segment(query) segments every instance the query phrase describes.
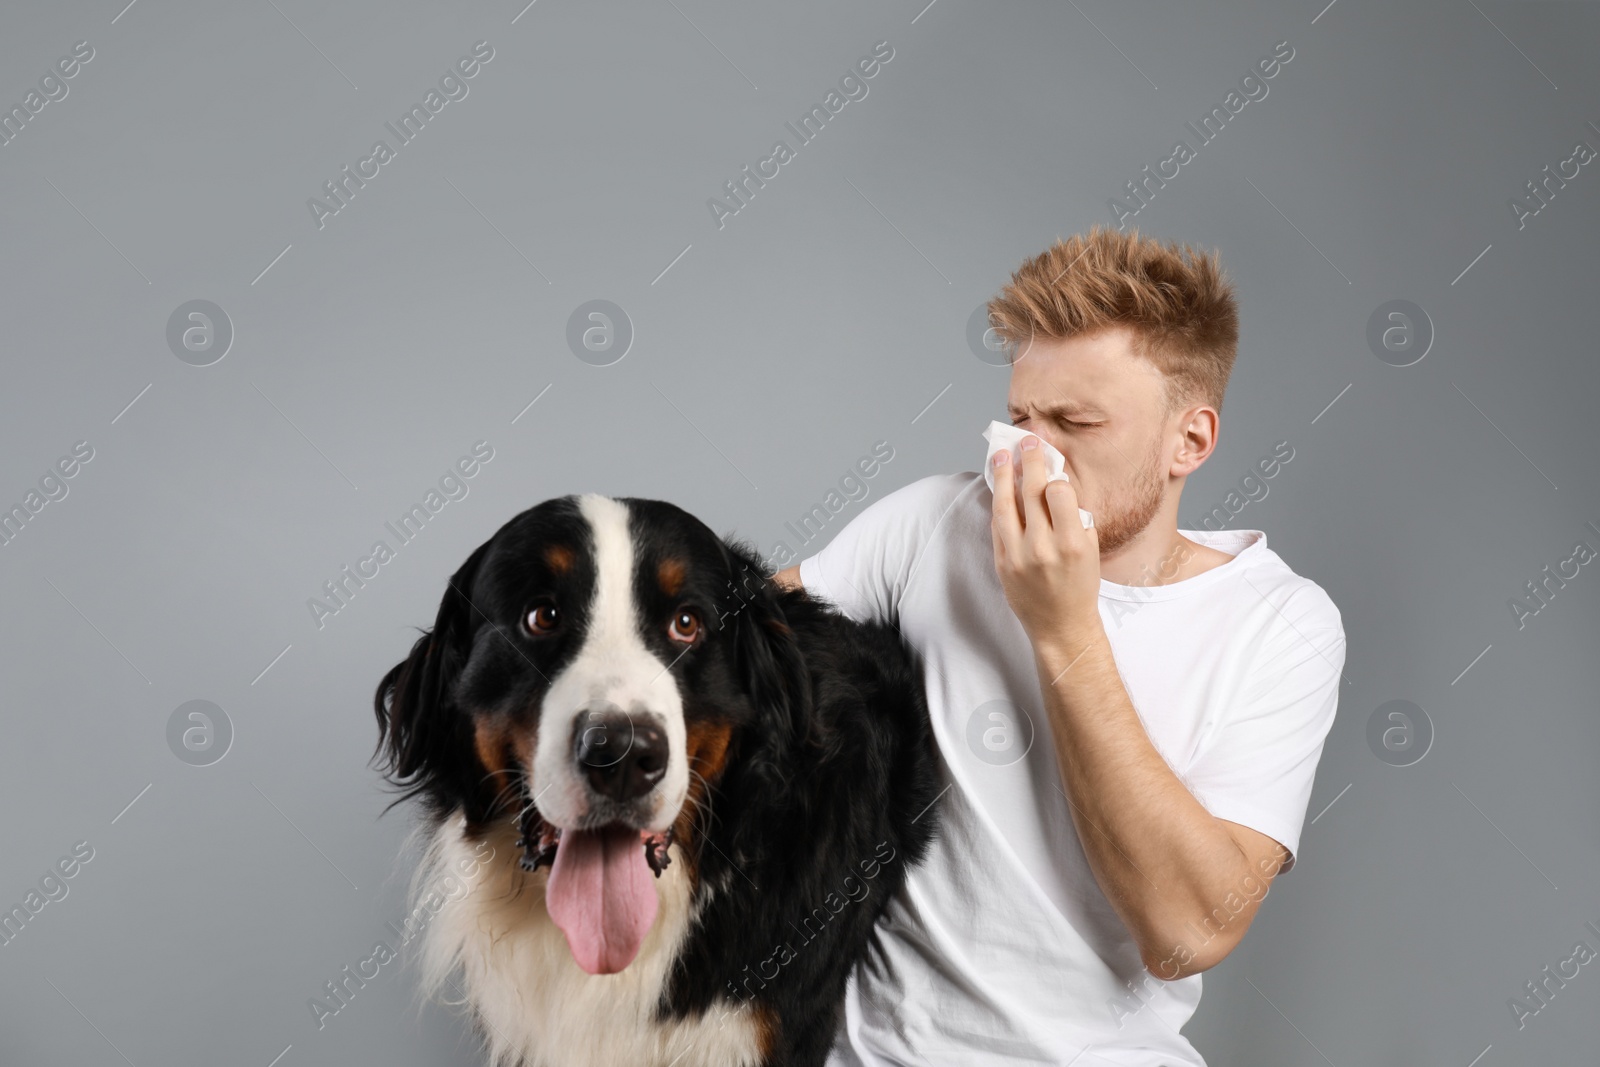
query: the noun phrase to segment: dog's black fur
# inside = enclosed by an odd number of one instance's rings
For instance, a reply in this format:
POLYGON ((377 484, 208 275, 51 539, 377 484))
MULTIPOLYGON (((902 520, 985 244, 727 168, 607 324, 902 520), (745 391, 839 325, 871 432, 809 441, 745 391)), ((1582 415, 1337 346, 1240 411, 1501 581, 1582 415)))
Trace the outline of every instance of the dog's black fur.
MULTIPOLYGON (((851 621, 826 602, 763 578, 759 558, 746 543, 718 537, 691 515, 666 502, 623 497, 632 544, 631 587, 641 638, 676 680, 691 750, 700 740, 698 774, 673 831, 696 900, 713 886, 699 923, 690 929, 656 1007, 658 1021, 686 1017, 749 999, 761 1022, 764 1065, 822 1065, 836 1033, 846 976, 865 953, 876 921, 910 866, 923 860, 935 829, 938 776, 919 659, 888 623, 851 621), (703 639, 686 650, 667 636, 665 623, 686 605, 705 623, 703 639), (670 559, 683 563, 678 590, 660 575, 670 559)), ((584 643, 597 566, 594 536, 574 495, 547 501, 513 518, 469 557, 448 583, 433 626, 383 678, 375 696, 381 766, 406 797, 420 797, 432 827, 465 814, 464 837, 480 840, 496 823, 515 822, 540 789, 522 753, 539 730, 542 696, 584 643), (533 636, 523 624, 531 604, 558 603, 563 628, 557 636, 533 636)))

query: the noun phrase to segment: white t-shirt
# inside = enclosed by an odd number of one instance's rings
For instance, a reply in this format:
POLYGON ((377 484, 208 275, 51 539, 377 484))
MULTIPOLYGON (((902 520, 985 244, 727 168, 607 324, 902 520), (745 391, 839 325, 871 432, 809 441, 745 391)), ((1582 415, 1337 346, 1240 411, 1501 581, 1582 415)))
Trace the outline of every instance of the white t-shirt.
MULTIPOLYGON (((941 828, 930 855, 890 902, 868 955, 848 980, 844 1019, 828 1067, 1036 1063, 1080 1067, 1204 1067, 1204 1060, 1180 1032, 1201 999, 1201 975, 1164 983, 1145 970, 1134 940, 1093 877, 1071 819, 1028 638, 1005 597, 994 566, 990 527, 992 495, 979 472, 924 477, 871 503, 799 567, 803 587, 856 619, 889 619, 924 657, 928 698, 946 791, 937 802, 941 828)), ((1295 852, 1325 738, 1334 718, 1345 651, 1341 614, 1320 586, 1293 573, 1257 530, 1181 531, 1185 537, 1233 555, 1235 559, 1174 584, 1127 586, 1101 580, 1099 607, 1122 681, 1155 748, 1198 800, 1215 816, 1255 828, 1295 852)), ((1260 897, 1263 882, 1242 886, 1229 910, 1260 897)))

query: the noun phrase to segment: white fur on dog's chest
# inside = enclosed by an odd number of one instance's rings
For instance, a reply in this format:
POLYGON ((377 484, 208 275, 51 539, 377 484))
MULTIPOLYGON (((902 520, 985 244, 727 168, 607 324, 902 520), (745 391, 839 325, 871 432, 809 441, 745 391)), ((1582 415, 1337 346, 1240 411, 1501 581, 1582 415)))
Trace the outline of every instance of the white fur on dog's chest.
POLYGON ((425 933, 422 946, 424 983, 429 994, 440 990, 459 965, 462 989, 481 1022, 491 1062, 499 1067, 609 1067, 624 1064, 628 1067, 752 1067, 761 1056, 758 1022, 749 1005, 720 999, 717 1007, 699 1018, 661 1024, 653 1020, 671 965, 691 927, 690 890, 678 844, 671 847, 672 862, 656 882, 660 908, 635 960, 616 975, 590 975, 575 964, 561 930, 550 920, 543 901, 548 868, 530 875, 519 870, 511 831, 492 836, 493 855, 487 862, 461 834, 461 819, 447 819, 430 842, 415 884, 432 888, 449 873, 475 872, 460 879, 468 888, 441 906, 425 933))

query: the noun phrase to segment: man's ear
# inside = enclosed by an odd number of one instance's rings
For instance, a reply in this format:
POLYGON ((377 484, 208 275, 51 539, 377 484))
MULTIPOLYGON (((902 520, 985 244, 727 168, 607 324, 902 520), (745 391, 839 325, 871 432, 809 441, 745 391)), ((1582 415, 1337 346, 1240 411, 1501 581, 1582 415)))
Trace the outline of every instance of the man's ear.
POLYGON ((781 605, 784 592, 761 572, 759 562, 748 548, 737 542, 724 542, 731 573, 731 593, 722 625, 731 625, 736 673, 759 717, 758 745, 746 760, 751 769, 781 791, 789 785, 796 742, 821 743, 810 677, 803 651, 781 605))
POLYGON ((406 789, 396 803, 425 791, 438 780, 445 766, 446 746, 451 731, 460 727, 453 704, 454 684, 470 653, 472 638, 482 620, 467 597, 491 542, 480 545, 449 580, 431 631, 424 631, 406 658, 389 670, 380 681, 373 702, 380 735, 373 760, 390 782, 406 789))

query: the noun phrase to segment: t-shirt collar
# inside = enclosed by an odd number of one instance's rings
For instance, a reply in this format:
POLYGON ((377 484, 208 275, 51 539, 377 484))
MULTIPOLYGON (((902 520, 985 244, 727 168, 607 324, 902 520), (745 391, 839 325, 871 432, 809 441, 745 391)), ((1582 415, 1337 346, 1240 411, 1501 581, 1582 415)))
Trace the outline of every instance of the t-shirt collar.
POLYGON ((1235 557, 1197 575, 1174 583, 1126 585, 1112 582, 1104 578, 1100 579, 1100 596, 1119 600, 1141 602, 1170 599, 1185 596, 1228 578, 1246 568, 1267 551, 1267 539, 1264 531, 1248 529, 1214 531, 1181 529, 1177 532, 1186 538, 1235 557))

